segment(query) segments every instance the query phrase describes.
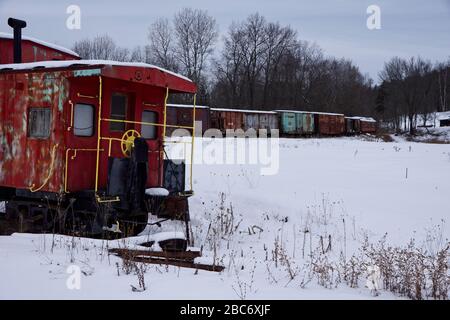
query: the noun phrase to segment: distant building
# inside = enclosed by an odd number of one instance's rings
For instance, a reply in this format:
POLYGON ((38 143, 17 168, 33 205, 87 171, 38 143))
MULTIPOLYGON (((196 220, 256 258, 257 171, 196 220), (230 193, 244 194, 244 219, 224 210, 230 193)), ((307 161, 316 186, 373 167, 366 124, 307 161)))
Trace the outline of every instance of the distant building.
POLYGON ((437 119, 439 122, 439 126, 442 127, 449 127, 450 125, 450 112, 440 112, 442 113, 438 113, 437 119))

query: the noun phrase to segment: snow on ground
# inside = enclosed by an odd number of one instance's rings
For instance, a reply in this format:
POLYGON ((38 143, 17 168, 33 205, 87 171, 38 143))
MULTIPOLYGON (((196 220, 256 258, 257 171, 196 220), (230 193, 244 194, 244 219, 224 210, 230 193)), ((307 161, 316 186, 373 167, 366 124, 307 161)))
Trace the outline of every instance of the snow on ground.
POLYGON ((422 128, 417 128, 417 133, 414 137, 407 134, 403 135, 391 135, 393 141, 399 142, 406 141, 413 142, 436 143, 450 144, 450 127, 438 127, 434 128, 430 128, 426 129, 422 128))
MULTIPOLYGON (((226 266, 225 272, 217 273, 152 265, 147 267, 145 278, 148 289, 143 292, 132 292, 130 285, 137 286, 138 280, 135 274, 124 275, 121 259, 106 254, 106 247, 134 246, 147 236, 117 241, 105 241, 46 235, 17 234, 0 237, 0 299, 30 298, 83 299, 100 298, 149 299, 374 299, 362 281, 356 289, 333 279, 327 289, 315 278, 307 277, 312 264, 307 258, 322 247, 328 248, 327 259, 337 260, 357 253, 365 238, 374 243, 387 234, 387 242, 394 245, 404 245, 414 236, 418 245, 436 249, 440 245, 436 239, 448 239, 450 235, 448 196, 450 192, 450 145, 417 143, 403 141, 394 143, 364 141, 359 138, 335 138, 331 139, 280 139, 279 173, 262 177, 258 165, 194 165, 194 195, 190 201, 194 246, 203 248, 203 260, 214 260, 226 266), (67 267, 74 264, 82 269, 81 290, 69 290, 65 284, 68 278, 67 267)), ((399 298, 393 294, 383 291, 377 299, 399 298)), ((173 232, 183 231, 183 226, 179 225, 173 232)))

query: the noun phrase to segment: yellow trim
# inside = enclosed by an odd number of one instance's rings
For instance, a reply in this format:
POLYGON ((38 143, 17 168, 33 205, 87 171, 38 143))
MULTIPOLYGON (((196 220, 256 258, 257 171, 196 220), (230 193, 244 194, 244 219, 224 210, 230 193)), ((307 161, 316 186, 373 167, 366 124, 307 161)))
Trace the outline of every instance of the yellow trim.
POLYGON ((169 93, 169 89, 167 86, 166 91, 166 93, 164 101, 164 105, 163 122, 163 130, 162 141, 164 145, 165 136, 166 132, 167 112, 167 104, 169 93))
POLYGON ((56 149, 58 148, 59 144, 57 144, 53 146, 53 147, 51 155, 51 161, 48 175, 41 186, 35 189, 35 184, 33 183, 29 188, 29 190, 33 193, 39 191, 47 184, 53 173, 54 169, 55 160, 56 156, 56 149))
POLYGON ((102 96, 102 78, 103 77, 99 76, 99 81, 98 110, 98 124, 97 129, 98 133, 97 144, 96 168, 95 185, 95 193, 97 194, 98 190, 99 166, 100 151, 101 135, 101 122, 102 96))
POLYGON ((193 192, 193 171, 194 151, 195 134, 196 108, 196 94, 194 94, 193 103, 193 125, 192 134, 191 153, 190 173, 190 191, 193 192))
POLYGON ((95 99, 99 97, 97 96, 93 96, 85 95, 78 93, 77 92, 77 96, 82 98, 86 98, 95 99))
MULTIPOLYGON (((103 118, 102 121, 115 122, 119 123, 136 124, 144 125, 155 126, 164 127, 164 124, 159 123, 143 122, 139 121, 123 120, 107 118, 103 118)), ((166 123, 166 127, 178 128, 191 129, 195 129, 191 126, 185 126, 171 125, 167 125, 166 123)))
POLYGON ((156 107, 161 106, 159 104, 149 103, 143 102, 142 104, 145 106, 152 107, 156 107))
POLYGON ((164 164, 164 144, 166 141, 167 121, 167 101, 169 98, 169 87, 167 87, 166 90, 166 96, 164 97, 164 101, 163 120, 163 130, 161 139, 162 143, 162 149, 159 155, 159 165, 161 168, 161 160, 164 164))
POLYGON ((115 202, 119 202, 120 200, 121 199, 117 196, 113 198, 103 198, 103 200, 100 196, 96 195, 95 198, 96 196, 96 201, 99 203, 104 203, 115 202))
POLYGON ((70 100, 67 102, 70 104, 71 108, 70 126, 67 129, 67 131, 71 131, 71 130, 73 126, 73 121, 74 109, 74 105, 72 101, 70 100))

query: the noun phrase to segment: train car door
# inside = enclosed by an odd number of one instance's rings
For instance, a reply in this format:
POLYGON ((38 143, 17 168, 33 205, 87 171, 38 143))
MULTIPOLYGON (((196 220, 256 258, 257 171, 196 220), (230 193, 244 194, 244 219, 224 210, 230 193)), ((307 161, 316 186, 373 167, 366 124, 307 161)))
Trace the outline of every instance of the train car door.
MULTIPOLYGON (((66 120, 68 124, 66 135, 66 139, 65 188, 65 192, 73 192, 85 190, 93 190, 95 186, 96 153, 97 149, 97 125, 98 103, 98 85, 96 78, 90 86, 74 81, 71 84, 71 90, 68 103, 66 106, 66 120)), ((85 79, 86 83, 89 80, 85 79)))

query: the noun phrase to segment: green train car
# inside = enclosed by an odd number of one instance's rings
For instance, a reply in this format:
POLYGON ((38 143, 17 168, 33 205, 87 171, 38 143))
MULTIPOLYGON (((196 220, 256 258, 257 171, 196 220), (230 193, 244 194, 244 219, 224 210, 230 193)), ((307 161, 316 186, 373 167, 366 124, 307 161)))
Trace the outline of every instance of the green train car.
POLYGON ((314 134, 315 131, 314 116, 312 113, 300 111, 288 110, 277 110, 278 116, 279 114, 279 119, 281 134, 285 136, 310 135, 314 134))

